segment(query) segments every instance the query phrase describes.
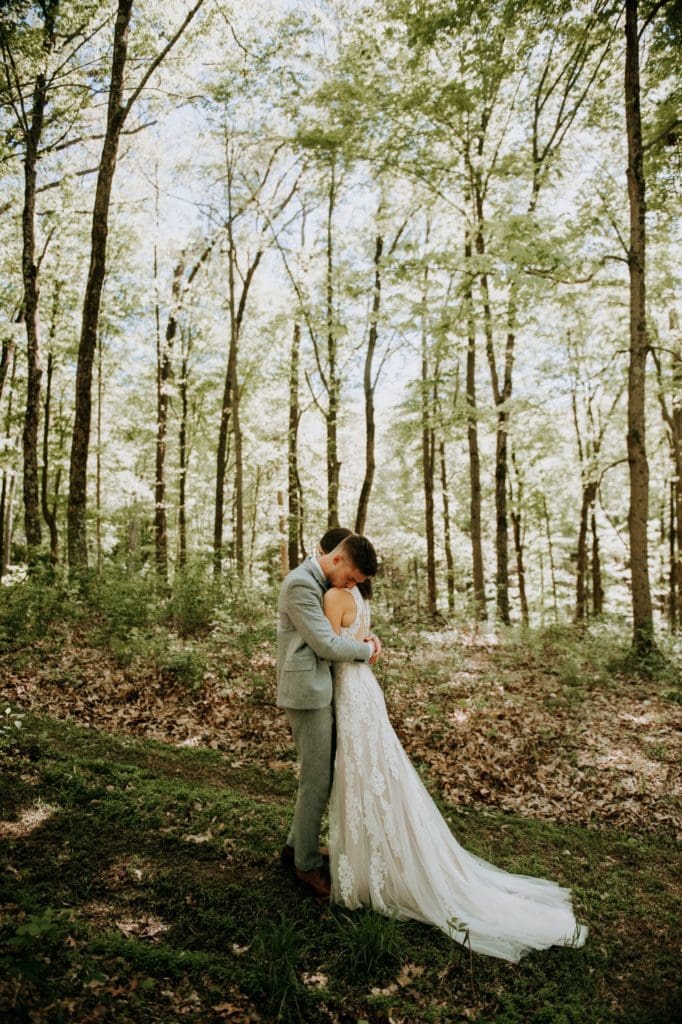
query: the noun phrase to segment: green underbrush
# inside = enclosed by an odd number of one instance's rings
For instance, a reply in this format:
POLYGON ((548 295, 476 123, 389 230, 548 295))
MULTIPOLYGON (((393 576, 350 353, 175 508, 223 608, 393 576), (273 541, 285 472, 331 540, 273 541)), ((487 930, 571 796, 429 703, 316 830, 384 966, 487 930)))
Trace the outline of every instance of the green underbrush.
POLYGON ((481 808, 442 807, 457 838, 471 850, 512 871, 548 876, 573 887, 578 916, 591 926, 589 941, 582 950, 558 949, 528 956, 517 966, 470 953, 440 933, 414 922, 397 922, 363 910, 353 913, 322 907, 303 896, 277 861, 295 794, 294 776, 252 767, 238 770, 217 752, 173 747, 25 715, 22 726, 0 744, 1 865, 0 908, 0 1019, 14 1024, 84 1020, 147 1022, 248 1020, 254 1009, 266 1020, 321 1022, 333 1020, 477 1021, 481 1024, 608 1024, 669 1024, 681 1012, 673 994, 677 969, 674 940, 679 924, 673 879, 674 845, 669 837, 626 833, 617 829, 564 826, 481 808))

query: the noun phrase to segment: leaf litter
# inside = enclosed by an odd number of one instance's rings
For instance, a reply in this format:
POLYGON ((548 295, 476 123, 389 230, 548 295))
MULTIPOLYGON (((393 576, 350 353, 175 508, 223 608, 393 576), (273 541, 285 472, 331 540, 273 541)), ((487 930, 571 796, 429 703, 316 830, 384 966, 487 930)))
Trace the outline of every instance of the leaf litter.
MULTIPOLYGON (((481 805, 556 822, 613 826, 643 831, 679 832, 681 708, 655 692, 599 680, 579 690, 561 684, 549 666, 506 664, 500 646, 484 637, 477 640, 450 632, 445 640, 442 634, 422 634, 419 649, 386 651, 376 673, 385 690, 390 718, 410 757, 444 801, 454 806, 481 805)), ((2 674, 0 698, 21 708, 95 728, 191 747, 206 747, 221 752, 231 768, 254 767, 276 773, 294 772, 294 750, 285 716, 275 705, 275 660, 272 645, 262 642, 249 657, 239 650, 212 652, 200 688, 193 690, 143 664, 123 667, 106 651, 83 642, 59 650, 45 641, 34 645, 30 659, 2 674)), ((186 836, 188 842, 202 843, 204 835, 186 836)))

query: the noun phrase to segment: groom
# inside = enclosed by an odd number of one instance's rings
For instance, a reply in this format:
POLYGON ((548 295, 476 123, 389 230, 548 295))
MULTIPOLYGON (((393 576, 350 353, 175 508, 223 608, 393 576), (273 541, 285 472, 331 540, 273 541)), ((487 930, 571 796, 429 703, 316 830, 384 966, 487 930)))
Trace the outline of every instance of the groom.
POLYGON ((308 559, 288 574, 282 585, 278 603, 278 629, 277 704, 285 709, 300 760, 300 775, 294 817, 282 856, 283 863, 294 863, 297 878, 316 896, 326 898, 330 896, 330 879, 318 846, 322 818, 331 788, 333 761, 333 698, 331 662, 358 661, 376 662, 382 647, 373 633, 360 641, 336 635, 323 611, 323 594, 329 587, 350 588, 377 574, 377 559, 373 546, 366 538, 352 534, 330 551, 308 559))

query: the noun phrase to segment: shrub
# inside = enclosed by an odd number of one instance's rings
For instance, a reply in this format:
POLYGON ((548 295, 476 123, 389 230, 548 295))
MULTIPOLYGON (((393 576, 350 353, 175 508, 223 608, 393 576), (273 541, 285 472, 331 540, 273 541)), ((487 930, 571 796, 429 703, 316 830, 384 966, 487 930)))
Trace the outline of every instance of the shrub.
POLYGON ((343 914, 337 921, 340 931, 340 948, 343 954, 347 976, 352 979, 369 980, 386 974, 395 969, 404 958, 405 942, 402 930, 399 923, 395 917, 386 917, 370 910, 362 910, 352 914, 343 914))
POLYGON ((206 562, 197 561, 187 565, 176 573, 173 582, 169 606, 170 617, 175 628, 183 636, 193 635, 207 632, 213 620, 214 610, 219 599, 219 590, 211 575, 210 567, 206 562))
POLYGON ((68 621, 78 617, 81 611, 77 587, 67 577, 50 566, 39 565, 23 579, 2 588, 2 600, 0 604, 0 650, 10 650, 28 644, 45 635, 60 621, 68 621))

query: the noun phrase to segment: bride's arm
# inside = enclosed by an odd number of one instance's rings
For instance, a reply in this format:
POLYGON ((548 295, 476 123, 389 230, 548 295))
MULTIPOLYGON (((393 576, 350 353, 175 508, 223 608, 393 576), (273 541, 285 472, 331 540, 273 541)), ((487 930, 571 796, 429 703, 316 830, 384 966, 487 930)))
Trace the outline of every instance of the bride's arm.
POLYGON ((342 626, 348 626, 353 622, 356 612, 355 603, 350 593, 344 589, 332 587, 324 593, 323 606, 324 612, 334 631, 338 634, 342 626))

